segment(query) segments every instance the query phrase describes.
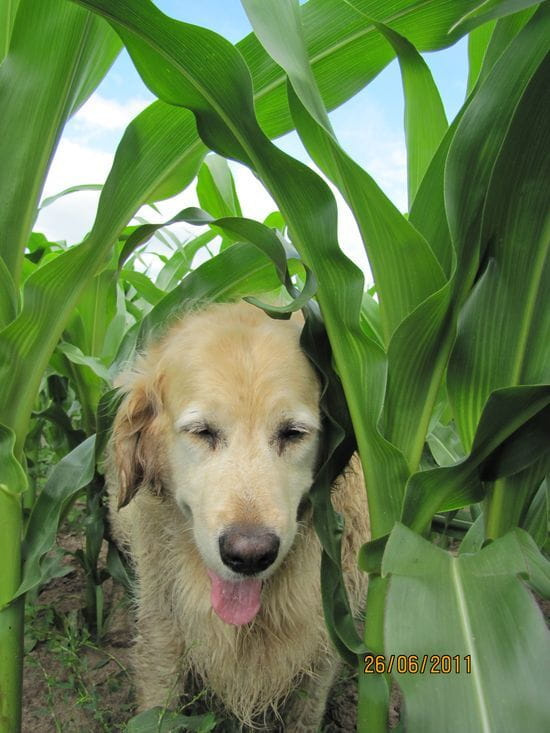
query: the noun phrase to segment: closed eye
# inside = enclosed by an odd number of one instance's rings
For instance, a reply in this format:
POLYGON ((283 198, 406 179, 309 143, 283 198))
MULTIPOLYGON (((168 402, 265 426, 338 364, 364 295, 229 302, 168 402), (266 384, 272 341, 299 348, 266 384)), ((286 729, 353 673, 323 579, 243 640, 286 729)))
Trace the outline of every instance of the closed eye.
POLYGON ((305 426, 289 422, 280 425, 276 432, 275 439, 280 454, 285 448, 304 440, 303 439, 311 432, 305 426))
POLYGON ((209 424, 200 422, 202 423, 193 423, 184 425, 180 427, 181 431, 193 436, 203 442, 207 443, 211 448, 215 448, 219 444, 221 437, 221 432, 213 426, 209 424))
POLYGON ((306 431, 295 427, 284 427, 279 430, 278 435, 278 440, 293 441, 301 438, 306 435, 306 431))

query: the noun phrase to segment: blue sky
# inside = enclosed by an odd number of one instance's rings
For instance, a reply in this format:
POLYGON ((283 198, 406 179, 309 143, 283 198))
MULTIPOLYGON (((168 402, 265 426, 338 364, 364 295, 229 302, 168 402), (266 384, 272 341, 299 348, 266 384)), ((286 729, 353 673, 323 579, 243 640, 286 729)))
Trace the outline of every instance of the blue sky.
MULTIPOLYGON (((153 96, 143 84, 127 55, 123 52, 89 101, 66 127, 45 188, 44 195, 51 195, 69 186, 81 183, 101 183, 108 173, 117 144, 128 122, 152 100, 153 96)), ((406 170, 401 81, 398 64, 394 60, 369 86, 331 114, 331 121, 342 145, 375 179, 386 193, 402 211, 406 209, 406 170)), ((197 3, 178 0, 156 0, 157 6, 165 13, 179 19, 209 28, 236 42, 250 32, 251 27, 239 0, 201 0, 197 3)), ((79 193, 64 198, 42 212, 35 228, 44 232, 52 239, 80 240, 92 225, 97 201, 96 193, 79 193)), ((467 47, 465 38, 450 49, 424 55, 442 95, 448 118, 452 119, 464 101, 467 73, 467 47)), ((235 165, 233 169, 245 215, 260 219, 275 207, 255 179, 243 168, 235 165)), ((368 267, 354 223, 343 202, 339 199, 340 238, 343 249, 368 273, 368 267)), ((197 203, 192 189, 161 206, 162 218, 170 216, 184 206, 197 203)), ((288 152, 310 164, 309 159, 295 133, 290 133, 276 142, 288 152)), ((151 221, 158 220, 149 208, 144 214, 151 221)))

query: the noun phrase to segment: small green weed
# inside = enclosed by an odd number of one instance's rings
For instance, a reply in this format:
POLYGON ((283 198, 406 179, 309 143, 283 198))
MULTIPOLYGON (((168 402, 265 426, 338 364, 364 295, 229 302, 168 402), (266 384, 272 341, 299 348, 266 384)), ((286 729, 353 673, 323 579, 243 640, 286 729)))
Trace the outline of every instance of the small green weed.
MULTIPOLYGON (((66 613, 58 613, 52 605, 38 606, 27 604, 26 619, 25 651, 28 668, 40 668, 46 686, 45 713, 49 715, 57 732, 70 731, 64 719, 66 710, 80 709, 79 717, 93 724, 93 730, 109 733, 116 730, 126 730, 123 721, 131 716, 133 705, 129 699, 131 684, 126 666, 119 658, 93 641, 79 611, 71 610, 66 613), (116 697, 116 710, 108 703, 116 697)), ((71 733, 77 732, 71 727, 71 733)))

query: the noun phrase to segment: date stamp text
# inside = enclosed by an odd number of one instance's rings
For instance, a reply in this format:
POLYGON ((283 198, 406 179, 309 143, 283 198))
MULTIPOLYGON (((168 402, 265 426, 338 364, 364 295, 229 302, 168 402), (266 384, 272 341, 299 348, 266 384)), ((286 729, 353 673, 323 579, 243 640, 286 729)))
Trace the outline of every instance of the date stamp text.
POLYGON ((367 654, 364 658, 364 674, 389 674, 393 673, 402 674, 458 674, 462 673, 471 674, 472 666, 471 655, 448 655, 444 654, 422 655, 398 655, 392 654, 388 656, 382 655, 367 654))

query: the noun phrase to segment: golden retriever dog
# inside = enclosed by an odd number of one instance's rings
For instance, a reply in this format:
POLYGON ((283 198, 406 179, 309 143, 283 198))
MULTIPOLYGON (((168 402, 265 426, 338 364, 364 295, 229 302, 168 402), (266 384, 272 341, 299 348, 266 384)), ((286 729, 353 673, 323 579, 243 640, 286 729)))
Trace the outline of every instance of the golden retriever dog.
MULTIPOLYGON (((288 731, 318 731, 339 661, 325 629, 320 592, 320 548, 305 499, 314 475, 321 431, 319 378, 299 346, 301 324, 297 318, 276 321, 251 304, 241 303, 210 306, 185 316, 142 356, 121 382, 125 395, 114 424, 107 474, 112 535, 127 552, 135 568, 137 631, 133 661, 140 709, 174 704, 192 685, 207 688, 242 725, 288 731)), ((366 576, 357 569, 357 551, 369 534, 364 482, 356 457, 333 487, 333 504, 346 517, 342 562, 352 609, 357 614, 365 600, 366 576)))

